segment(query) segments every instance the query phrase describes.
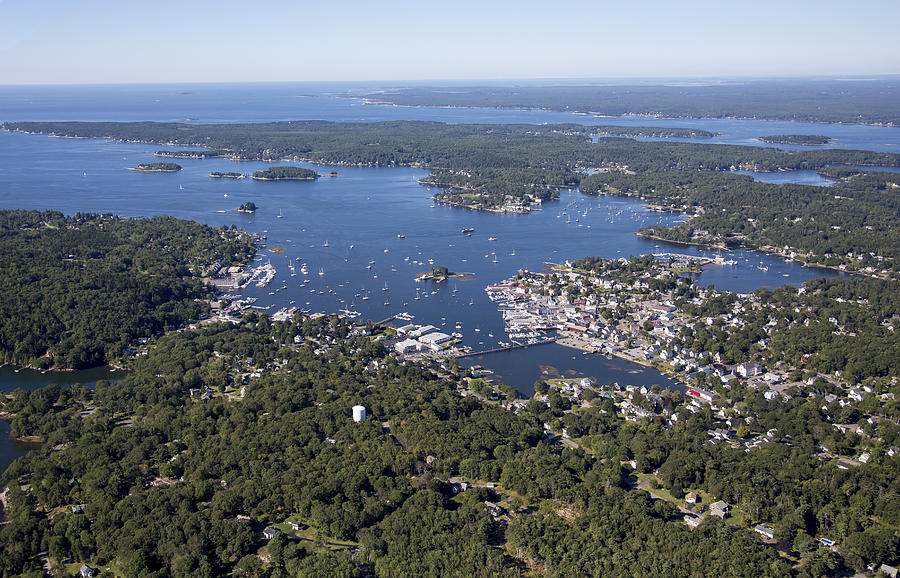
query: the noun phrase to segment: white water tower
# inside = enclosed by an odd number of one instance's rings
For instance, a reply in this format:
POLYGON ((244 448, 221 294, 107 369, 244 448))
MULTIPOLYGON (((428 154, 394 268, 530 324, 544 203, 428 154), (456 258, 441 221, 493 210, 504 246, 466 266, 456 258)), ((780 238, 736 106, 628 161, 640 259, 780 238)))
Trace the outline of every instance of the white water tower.
POLYGON ((365 421, 366 417, 366 408, 361 405, 357 405, 352 407, 352 413, 354 422, 361 422, 365 421))

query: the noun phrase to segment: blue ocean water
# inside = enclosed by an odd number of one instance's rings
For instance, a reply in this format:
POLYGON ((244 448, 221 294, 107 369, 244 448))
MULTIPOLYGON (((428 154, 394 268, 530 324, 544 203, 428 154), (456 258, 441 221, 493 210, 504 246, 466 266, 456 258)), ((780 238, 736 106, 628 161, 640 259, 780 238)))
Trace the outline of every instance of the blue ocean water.
MULTIPOLYGON (((333 167, 294 163, 324 173, 335 169, 340 175, 311 182, 266 182, 209 178, 210 171, 250 172, 271 166, 264 163, 184 159, 179 173, 138 173, 126 169, 153 160, 158 146, 0 132, 0 207, 110 213, 136 217, 166 214, 219 226, 233 225, 267 237, 258 259, 271 262, 279 272, 268 288, 249 287, 245 292, 273 311, 289 305, 326 313, 352 307, 375 321, 403 311, 445 330, 461 330, 464 343, 480 351, 506 339, 501 317, 483 289, 523 269, 540 270, 548 263, 591 256, 624 257, 657 251, 715 255, 699 248, 672 247, 635 236, 634 231, 648 224, 671 224, 683 217, 647 211, 635 200, 610 197, 588 197, 575 190, 563 191, 559 202, 545 204, 542 211, 529 215, 481 213, 432 203, 434 191, 415 182, 428 172, 410 168, 333 167), (434 265, 472 274, 469 278, 437 285, 414 282, 415 274, 434 265), (218 212, 233 209, 250 200, 260 207, 253 215, 218 212), (476 229, 470 238, 461 234, 462 228, 476 229), (283 255, 268 252, 276 246, 285 248, 283 255), (570 204, 567 220, 561 209, 570 204), (308 275, 298 272, 306 262, 308 275)), ((726 133, 715 142, 742 142, 768 134, 808 132, 836 136, 843 147, 898 151, 900 128, 707 119, 673 120, 627 117, 612 119, 541 111, 412 108, 364 105, 346 95, 367 88, 344 85, 260 85, 111 86, 107 87, 0 87, 0 120, 144 120, 204 122, 253 122, 292 119, 351 121, 415 119, 449 122, 570 122, 699 128, 726 133)), ((739 250, 727 256, 739 264, 707 268, 698 282, 742 292, 836 274, 832 271, 806 268, 768 255, 739 250)), ((573 371, 598 378, 602 382, 636 380, 635 367, 592 355, 566 367, 566 356, 550 345, 544 349, 560 372, 573 371)), ((503 379, 527 395, 544 360, 527 350, 484 357, 481 364, 503 366, 503 379)), ((0 434, 0 469, 23 450, 0 434)), ((639 371, 641 384, 668 384, 670 379, 652 370, 639 371)))

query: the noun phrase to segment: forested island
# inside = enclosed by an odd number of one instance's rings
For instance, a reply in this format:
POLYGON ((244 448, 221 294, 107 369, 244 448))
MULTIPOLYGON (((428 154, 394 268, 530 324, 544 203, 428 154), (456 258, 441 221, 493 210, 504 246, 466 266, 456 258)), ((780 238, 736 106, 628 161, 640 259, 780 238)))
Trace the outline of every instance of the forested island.
POLYGON ((118 358, 137 339, 182 326, 209 309, 202 299, 211 294, 201 281, 202 276, 225 265, 243 265, 255 251, 250 238, 243 233, 170 218, 122 219, 109 215, 83 214, 67 217, 57 212, 18 211, 2 210, 0 216, 0 295, 0 363, 59 369, 78 369, 105 364, 118 358))
POLYGON ((334 123, 319 120, 253 124, 203 125, 171 123, 6 123, 4 129, 60 135, 146 141, 190 146, 200 143, 240 159, 272 161, 287 158, 326 164, 374 166, 412 166, 432 169, 421 183, 448 188, 433 195, 437 201, 483 210, 526 213, 537 203, 555 199, 561 187, 580 187, 583 192, 639 196, 669 210, 689 211, 695 219, 671 230, 657 229, 643 233, 668 240, 716 245, 738 245, 775 250, 790 257, 873 275, 892 276, 900 269, 896 254, 900 232, 896 177, 889 174, 859 174, 857 169, 841 169, 834 166, 900 166, 900 154, 833 149, 797 150, 681 142, 648 142, 622 138, 595 138, 597 127, 574 125, 450 125, 433 122, 405 121, 370 123, 334 123), (846 196, 831 188, 761 183, 729 173, 734 170, 775 171, 796 169, 844 172, 846 196), (820 218, 804 207, 810 204, 829 210, 820 218))
POLYGON ((157 162, 155 163, 142 163, 131 169, 140 172, 176 172, 182 170, 181 166, 175 163, 163 162, 157 162))
POLYGON ((791 134, 793 135, 775 135, 759 137, 761 141, 774 144, 801 145, 806 146, 826 145, 833 141, 831 137, 819 135, 791 134))
POLYGON ((240 179, 246 176, 239 172, 225 172, 213 171, 208 175, 212 178, 223 178, 240 179))
POLYGON ((237 210, 238 212, 245 213, 254 213, 257 209, 256 203, 249 201, 242 204, 237 210))
POLYGON ((319 176, 315 171, 305 168, 290 166, 276 166, 260 171, 254 172, 251 177, 255 180, 283 180, 306 181, 316 180, 319 176))
POLYGON ((853 84, 838 80, 789 79, 771 80, 747 80, 690 86, 639 85, 539 86, 520 86, 512 87, 488 86, 418 87, 364 94, 365 102, 412 106, 544 109, 591 114, 602 116, 638 115, 679 118, 738 118, 831 123, 857 123, 896 126, 900 124, 896 103, 900 101, 900 80, 893 78, 879 78, 853 84))

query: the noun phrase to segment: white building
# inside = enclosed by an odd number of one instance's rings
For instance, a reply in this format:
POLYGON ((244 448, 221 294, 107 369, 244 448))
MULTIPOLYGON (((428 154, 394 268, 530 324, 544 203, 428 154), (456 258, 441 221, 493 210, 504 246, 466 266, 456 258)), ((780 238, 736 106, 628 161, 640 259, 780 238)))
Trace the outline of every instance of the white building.
POLYGON ((365 421, 366 417, 366 407, 359 405, 357 405, 352 407, 352 414, 354 422, 361 422, 365 421))
POLYGON ((418 341, 411 339, 407 339, 402 341, 395 344, 394 348, 397 353, 404 354, 412 352, 422 350, 422 344, 418 341))
POLYGON ((453 339, 451 336, 441 332, 433 332, 419 337, 419 341, 433 350, 439 350, 441 344, 451 341, 453 339))

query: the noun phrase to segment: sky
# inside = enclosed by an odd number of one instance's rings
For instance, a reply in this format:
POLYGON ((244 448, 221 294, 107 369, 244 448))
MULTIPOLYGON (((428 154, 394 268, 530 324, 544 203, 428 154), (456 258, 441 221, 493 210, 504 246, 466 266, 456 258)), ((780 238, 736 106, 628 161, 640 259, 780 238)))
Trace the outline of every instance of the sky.
POLYGON ((136 2, 129 0, 0 0, 0 84, 39 84, 173 82, 558 79, 585 78, 665 78, 743 76, 871 75, 900 73, 900 36, 892 28, 900 19, 900 3, 896 0, 757 0, 737 3, 732 0, 616 0, 496 0, 267 1, 195 0, 136 2))

